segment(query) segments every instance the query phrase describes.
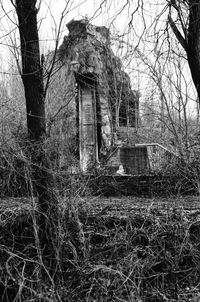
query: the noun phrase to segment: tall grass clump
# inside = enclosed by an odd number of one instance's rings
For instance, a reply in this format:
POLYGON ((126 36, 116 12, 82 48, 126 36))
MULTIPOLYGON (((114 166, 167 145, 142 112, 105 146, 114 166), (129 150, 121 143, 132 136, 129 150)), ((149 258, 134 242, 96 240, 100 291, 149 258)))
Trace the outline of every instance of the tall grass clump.
POLYGON ((2 198, 7 196, 14 197, 27 196, 30 194, 30 190, 26 174, 27 170, 26 168, 29 160, 25 154, 25 152, 17 141, 13 139, 1 143, 0 162, 0 179, 1 189, 0 194, 2 198))
POLYGON ((168 165, 164 171, 163 171, 162 175, 168 179, 168 186, 169 192, 175 195, 175 194, 184 195, 199 195, 200 191, 200 152, 198 148, 193 149, 195 150, 192 149, 186 153, 186 152, 179 157, 177 157, 177 160, 173 163, 168 165))

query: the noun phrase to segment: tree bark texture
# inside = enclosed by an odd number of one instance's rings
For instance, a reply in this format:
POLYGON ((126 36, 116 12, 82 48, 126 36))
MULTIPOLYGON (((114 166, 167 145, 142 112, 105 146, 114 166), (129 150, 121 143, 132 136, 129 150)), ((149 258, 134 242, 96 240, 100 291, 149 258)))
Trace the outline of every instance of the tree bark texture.
POLYGON ((19 23, 20 40, 21 44, 22 68, 22 78, 24 86, 26 102, 27 116, 27 122, 29 137, 32 139, 38 139, 45 134, 45 116, 44 93, 44 89, 42 71, 42 67, 40 61, 39 40, 37 26, 37 17, 36 0, 16 0, 16 7, 19 23))

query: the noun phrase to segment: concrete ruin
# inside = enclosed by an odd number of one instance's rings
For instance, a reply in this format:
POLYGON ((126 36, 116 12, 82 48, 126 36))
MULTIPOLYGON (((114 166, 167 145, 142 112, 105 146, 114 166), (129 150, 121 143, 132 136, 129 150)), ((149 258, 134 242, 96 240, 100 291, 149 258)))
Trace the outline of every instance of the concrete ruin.
POLYGON ((133 127, 137 130, 138 120, 138 116, 139 98, 136 92, 131 90, 130 77, 123 71, 122 64, 119 58, 115 56, 111 48, 111 44, 109 30, 105 27, 100 27, 92 25, 86 20, 74 21, 73 19, 67 26, 69 31, 69 35, 65 37, 59 51, 60 60, 69 66, 69 73, 74 73, 74 79, 77 84, 77 105, 80 151, 80 166, 82 171, 85 172, 91 168, 105 161, 108 156, 113 150, 117 143, 117 129, 120 125, 133 127))
POLYGON ((169 161, 169 156, 170 152, 158 144, 140 144, 137 134, 139 115, 139 92, 132 90, 129 76, 123 69, 122 62, 114 53, 111 48, 111 43, 109 30, 105 26, 100 27, 92 25, 86 20, 72 21, 66 25, 70 33, 65 38, 59 49, 59 60, 63 66, 67 66, 67 70, 68 76, 71 80, 70 85, 76 88, 76 116, 78 131, 78 136, 80 168, 83 172, 89 172, 92 168, 103 167, 107 167, 108 173, 121 174, 142 174, 151 172, 161 166, 165 160, 169 161))

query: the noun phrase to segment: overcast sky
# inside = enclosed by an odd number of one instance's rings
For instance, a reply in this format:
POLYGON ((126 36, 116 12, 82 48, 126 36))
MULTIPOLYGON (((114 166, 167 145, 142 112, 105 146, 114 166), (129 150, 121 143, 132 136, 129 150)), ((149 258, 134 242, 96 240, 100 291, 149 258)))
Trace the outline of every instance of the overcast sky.
MULTIPOLYGON (((124 32, 128 32, 127 28, 131 17, 131 13, 135 10, 137 1, 130 1, 131 4, 124 8, 125 0, 72 0, 68 1, 64 0, 42 0, 38 16, 38 24, 40 37, 41 51, 45 53, 48 49, 53 49, 56 35, 63 11, 65 12, 61 28, 61 42, 64 35, 67 35, 67 31, 66 24, 73 19, 89 18, 93 24, 104 26, 111 27, 112 33, 116 33, 123 34, 124 32)), ((2 47, 1 56, 6 64, 8 60, 8 49, 20 44, 17 40, 18 34, 16 15, 15 10, 10 1, 11 0, 1 0, 0 15, 0 44, 2 47)), ((132 37, 136 39, 133 35, 135 32, 139 36, 143 26, 143 22, 139 19, 136 14, 134 16, 132 32, 132 37)), ((124 39, 129 39, 131 38, 125 35, 124 39)))
MULTIPOLYGON (((55 45, 55 40, 58 30, 59 24, 61 20, 62 14, 64 11, 64 17, 62 21, 60 39, 59 45, 61 44, 64 36, 68 34, 66 24, 73 19, 81 19, 87 17, 93 24, 101 26, 106 26, 110 28, 113 38, 114 43, 118 45, 114 48, 120 58, 127 54, 127 47, 137 43, 143 28, 143 22, 139 15, 135 14, 132 21, 131 32, 128 29, 128 25, 131 19, 131 13, 135 11, 137 5, 137 1, 130 1, 130 5, 123 6, 128 2, 125 0, 73 0, 68 1, 64 0, 42 0, 37 3, 41 3, 38 15, 38 23, 41 53, 46 53, 50 50, 53 50, 55 45), (120 39, 117 35, 121 35, 120 39)), ((16 13, 14 8, 10 0, 0 0, 0 56, 1 64, 0 71, 11 73, 12 65, 16 63, 13 56, 11 53, 16 50, 20 56, 19 37, 16 13)), ((133 67, 134 63, 133 61, 131 68, 133 67)))
MULTIPOLYGON (((55 40, 63 11, 64 15, 62 22, 60 40, 59 44, 61 44, 64 36, 68 34, 66 24, 73 19, 81 19, 87 17, 94 25, 106 26, 110 28, 113 40, 113 43, 117 43, 114 48, 117 55, 123 60, 126 71, 129 73, 133 85, 133 89, 140 89, 143 97, 148 97, 149 91, 152 87, 152 83, 147 80, 147 74, 145 74, 145 67, 135 59, 134 47, 138 44, 141 52, 150 57, 152 50, 153 44, 147 42, 148 38, 142 36, 144 27, 148 28, 147 32, 151 37, 155 23, 153 23, 155 16, 161 12, 166 2, 159 0, 144 0, 143 3, 145 4, 142 10, 136 10, 138 3, 141 5, 142 1, 130 0, 128 5, 124 6, 127 2, 126 0, 40 0, 41 4, 38 16, 38 24, 40 40, 41 53, 46 53, 50 50, 54 50, 55 40)), ((0 61, 1 63, 0 72, 6 72, 11 73, 15 62, 11 53, 15 49, 20 54, 16 13, 14 8, 10 0, 0 0, 0 61)), ((165 13, 161 15, 157 24, 157 29, 162 27, 166 20, 165 13)), ((189 75, 188 69, 186 72, 189 75)))

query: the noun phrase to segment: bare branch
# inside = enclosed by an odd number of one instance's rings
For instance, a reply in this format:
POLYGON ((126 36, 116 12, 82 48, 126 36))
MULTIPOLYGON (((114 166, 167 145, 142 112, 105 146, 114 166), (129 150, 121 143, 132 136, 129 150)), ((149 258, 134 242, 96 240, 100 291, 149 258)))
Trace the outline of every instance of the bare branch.
POLYGON ((180 32, 177 27, 175 23, 171 17, 172 16, 168 15, 168 20, 171 27, 177 39, 181 45, 184 49, 186 52, 187 50, 187 44, 185 39, 180 32))

